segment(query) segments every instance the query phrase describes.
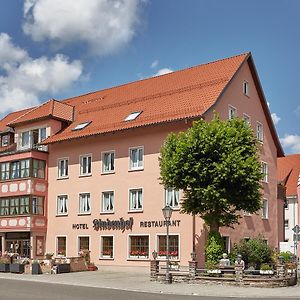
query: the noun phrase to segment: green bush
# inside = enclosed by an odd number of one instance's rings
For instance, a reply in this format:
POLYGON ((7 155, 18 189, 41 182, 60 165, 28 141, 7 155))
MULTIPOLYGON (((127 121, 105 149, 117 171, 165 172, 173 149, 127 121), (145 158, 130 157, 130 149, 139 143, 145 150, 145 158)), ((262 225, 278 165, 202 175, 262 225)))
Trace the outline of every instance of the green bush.
POLYGON ((252 266, 256 268, 257 269, 259 269, 260 265, 264 263, 271 263, 272 259, 273 251, 271 247, 267 245, 265 241, 262 236, 257 236, 259 237, 249 239, 248 241, 244 240, 242 240, 237 244, 234 245, 233 250, 232 252, 234 256, 237 256, 237 254, 241 254, 246 266, 252 266))
POLYGON ((283 259, 284 263, 288 263, 292 261, 292 257, 294 256, 291 252, 287 251, 288 252, 281 252, 280 251, 279 256, 283 257, 283 259))
POLYGON ((206 243, 205 250, 205 254, 206 268, 211 268, 215 265, 219 265, 219 261, 222 256, 224 246, 224 242, 219 232, 214 231, 209 233, 208 239, 206 243))
POLYGON ((273 270, 272 266, 271 266, 268 264, 261 264, 260 269, 261 270, 273 270))

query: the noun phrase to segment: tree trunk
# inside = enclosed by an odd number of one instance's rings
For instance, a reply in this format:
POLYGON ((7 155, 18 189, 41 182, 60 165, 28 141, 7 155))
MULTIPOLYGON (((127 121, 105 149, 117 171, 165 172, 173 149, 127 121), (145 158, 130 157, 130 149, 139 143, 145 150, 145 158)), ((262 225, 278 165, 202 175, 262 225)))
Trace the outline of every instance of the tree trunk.
POLYGON ((214 232, 219 232, 219 228, 220 226, 218 221, 214 220, 209 224, 210 226, 210 232, 216 231, 214 232))

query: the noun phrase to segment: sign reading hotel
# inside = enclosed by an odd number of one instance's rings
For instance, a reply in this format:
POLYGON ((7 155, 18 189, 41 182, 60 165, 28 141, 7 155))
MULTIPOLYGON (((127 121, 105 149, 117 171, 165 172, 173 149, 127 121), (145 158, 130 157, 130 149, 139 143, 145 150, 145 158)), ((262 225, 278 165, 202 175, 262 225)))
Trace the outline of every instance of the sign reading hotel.
POLYGON ((140 223, 140 227, 165 227, 167 226, 167 222, 169 223, 169 226, 178 227, 179 227, 180 223, 181 220, 171 220, 173 221, 141 221, 140 223))
POLYGON ((122 218, 121 218, 118 220, 112 220, 112 221, 108 219, 104 220, 98 219, 94 219, 93 222, 93 226, 94 230, 98 231, 101 230, 122 230, 120 231, 124 232, 126 228, 126 230, 132 230, 133 222, 133 218, 131 217, 130 216, 129 220, 125 220, 122 218))

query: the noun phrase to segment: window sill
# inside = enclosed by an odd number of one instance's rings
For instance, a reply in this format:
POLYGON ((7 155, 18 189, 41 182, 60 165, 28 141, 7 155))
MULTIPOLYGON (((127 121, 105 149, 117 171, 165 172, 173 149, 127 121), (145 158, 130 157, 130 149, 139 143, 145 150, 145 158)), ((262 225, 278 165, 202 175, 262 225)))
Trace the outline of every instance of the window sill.
POLYGON ((102 256, 104 257, 100 257, 99 260, 110 260, 110 261, 114 260, 114 257, 108 257, 102 256))
POLYGON ((91 212, 85 212, 87 213, 82 212, 84 213, 78 213, 78 216, 84 216, 91 215, 91 212))
POLYGON ((116 213, 113 211, 109 211, 105 212, 100 212, 100 215, 102 215, 111 214, 109 215, 116 213))
POLYGON ((128 213, 143 213, 143 209, 139 210, 129 210, 128 213))
POLYGON ((261 217, 263 221, 264 220, 269 220, 269 218, 267 217, 261 217))
POLYGON ((68 216, 68 214, 56 214, 56 217, 64 217, 68 216))
POLYGON ((90 173, 88 174, 81 174, 80 173, 79 178, 86 177, 90 177, 93 175, 90 173))
POLYGON ((129 169, 128 172, 142 171, 144 170, 144 167, 140 168, 129 169))
POLYGON ((142 257, 131 257, 127 258, 127 261, 148 261, 151 259, 148 257, 144 257, 140 256, 142 257))
POLYGON ((64 176, 66 177, 57 177, 57 180, 62 180, 69 179, 69 176, 64 176))
POLYGON ((115 174, 115 171, 104 171, 106 172, 102 171, 101 174, 102 175, 106 175, 115 174))

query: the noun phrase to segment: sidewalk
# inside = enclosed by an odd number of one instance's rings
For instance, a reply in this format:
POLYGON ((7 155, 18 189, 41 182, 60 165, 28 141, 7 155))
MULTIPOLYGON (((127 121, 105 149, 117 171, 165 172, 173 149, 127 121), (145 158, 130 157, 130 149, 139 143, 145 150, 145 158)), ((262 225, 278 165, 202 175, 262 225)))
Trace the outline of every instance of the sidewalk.
POLYGON ((203 296, 232 297, 247 297, 252 298, 273 297, 285 299, 290 298, 300 298, 300 287, 266 288, 244 287, 238 287, 222 285, 193 284, 183 283, 164 284, 150 281, 149 268, 139 267, 109 267, 101 266, 98 271, 83 272, 60 274, 51 274, 34 275, 22 274, 0 273, 0 278, 6 279, 32 281, 50 283, 71 285, 93 287, 115 289, 131 291, 171 294, 203 296))

